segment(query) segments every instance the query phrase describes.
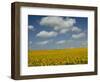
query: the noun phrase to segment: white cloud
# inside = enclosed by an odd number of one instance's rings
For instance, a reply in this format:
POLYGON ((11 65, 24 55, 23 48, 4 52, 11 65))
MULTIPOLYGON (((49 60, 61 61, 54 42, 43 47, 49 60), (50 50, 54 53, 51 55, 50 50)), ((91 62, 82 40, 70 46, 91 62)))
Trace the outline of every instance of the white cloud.
POLYGON ((66 40, 59 40, 61 41, 57 41, 56 44, 62 44, 66 43, 66 40))
POLYGON ((28 27, 30 30, 35 28, 34 27, 33 25, 29 25, 28 27))
POLYGON ((47 40, 45 41, 38 42, 35 44, 41 45, 45 45, 52 41, 53 40, 47 40))
POLYGON ((81 43, 81 47, 87 47, 88 44, 87 41, 82 41, 81 43))
POLYGON ((73 33, 72 38, 75 38, 76 39, 85 37, 85 32, 83 32, 78 34, 74 34, 73 33))
POLYGON ((53 37, 57 36, 57 32, 51 31, 52 32, 42 31, 40 32, 36 35, 37 37, 46 38, 53 37))
POLYGON ((70 27, 74 27, 73 26, 76 22, 76 20, 71 18, 55 17, 57 16, 53 17, 52 16, 50 17, 45 17, 41 19, 40 24, 41 25, 49 26, 50 27, 54 28, 54 30, 58 31, 64 29, 70 30, 72 28, 70 27))
POLYGON ((32 41, 29 41, 29 44, 32 44, 32 41))
POLYGON ((61 29, 59 33, 64 34, 70 30, 67 29, 62 29, 62 31, 61 29))
POLYGON ((75 26, 72 28, 73 33, 74 32, 80 32, 83 31, 79 28, 75 26))

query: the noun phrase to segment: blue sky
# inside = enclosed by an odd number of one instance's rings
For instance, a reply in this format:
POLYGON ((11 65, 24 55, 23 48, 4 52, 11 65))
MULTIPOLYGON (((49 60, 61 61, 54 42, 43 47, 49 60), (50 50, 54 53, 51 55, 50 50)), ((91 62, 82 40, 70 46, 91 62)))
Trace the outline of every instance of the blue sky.
POLYGON ((57 49, 70 48, 87 47, 87 34, 88 30, 87 32, 88 26, 88 18, 84 17, 77 17, 61 16, 48 16, 32 15, 28 15, 28 45, 29 49, 35 50, 48 49, 57 49))

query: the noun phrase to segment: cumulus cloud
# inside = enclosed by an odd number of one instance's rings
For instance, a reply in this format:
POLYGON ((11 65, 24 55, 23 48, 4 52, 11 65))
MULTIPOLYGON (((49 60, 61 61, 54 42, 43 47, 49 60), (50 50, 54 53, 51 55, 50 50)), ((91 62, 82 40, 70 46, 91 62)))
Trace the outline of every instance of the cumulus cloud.
POLYGON ((79 28, 75 26, 72 28, 73 33, 74 32, 80 32, 83 31, 79 28))
POLYGON ((30 29, 34 29, 34 26, 33 25, 29 25, 28 28, 28 29, 32 30, 30 29))
POLYGON ((52 41, 53 40, 47 40, 45 41, 38 42, 35 44, 41 45, 45 45, 52 41))
POLYGON ((61 29, 59 33, 61 34, 64 34, 70 30, 67 29, 62 29, 62 31, 61 29))
POLYGON ((73 34, 72 37, 73 38, 77 39, 85 37, 85 32, 84 32, 77 34, 73 34))
POLYGON ((66 43, 66 40, 59 40, 61 41, 57 41, 56 44, 62 44, 66 43))
POLYGON ((57 32, 51 31, 52 32, 42 31, 40 32, 35 36, 43 38, 48 38, 57 36, 57 32))
MULTIPOLYGON (((65 32, 63 29, 67 29, 67 30, 70 30, 72 26, 73 27, 73 25, 76 23, 76 20, 71 18, 67 18, 67 17, 66 18, 63 18, 63 17, 53 17, 52 15, 51 17, 44 17, 41 19, 41 21, 40 21, 40 25, 45 25, 45 26, 48 26, 54 28, 54 30, 59 31, 59 30, 61 31, 61 30, 63 30, 62 33, 65 32)), ((67 32, 67 31, 66 32, 67 32)))

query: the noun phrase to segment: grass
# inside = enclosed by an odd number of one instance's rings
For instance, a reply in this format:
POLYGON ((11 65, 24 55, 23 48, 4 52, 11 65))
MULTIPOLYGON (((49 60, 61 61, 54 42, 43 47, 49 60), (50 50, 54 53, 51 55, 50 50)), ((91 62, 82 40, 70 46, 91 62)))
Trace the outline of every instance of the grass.
POLYGON ((29 50, 28 53, 28 66, 43 66, 58 65, 64 65, 79 64, 87 64, 88 62, 88 57, 87 53, 88 55, 87 50, 88 52, 87 48, 70 48, 66 49, 60 49, 56 50, 58 49, 52 50, 29 50))

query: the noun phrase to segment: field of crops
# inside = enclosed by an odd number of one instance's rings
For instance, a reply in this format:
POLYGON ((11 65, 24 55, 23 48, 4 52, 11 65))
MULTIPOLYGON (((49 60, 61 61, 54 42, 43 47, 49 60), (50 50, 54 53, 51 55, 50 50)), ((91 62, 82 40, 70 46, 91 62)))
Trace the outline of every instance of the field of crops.
POLYGON ((58 49, 52 50, 32 50, 30 51, 29 49, 28 54, 28 66, 42 66, 57 65, 64 65, 79 64, 87 64, 88 62, 88 55, 86 54, 88 54, 87 50, 88 52, 87 48, 71 48, 67 49, 60 49, 56 50, 58 49))

